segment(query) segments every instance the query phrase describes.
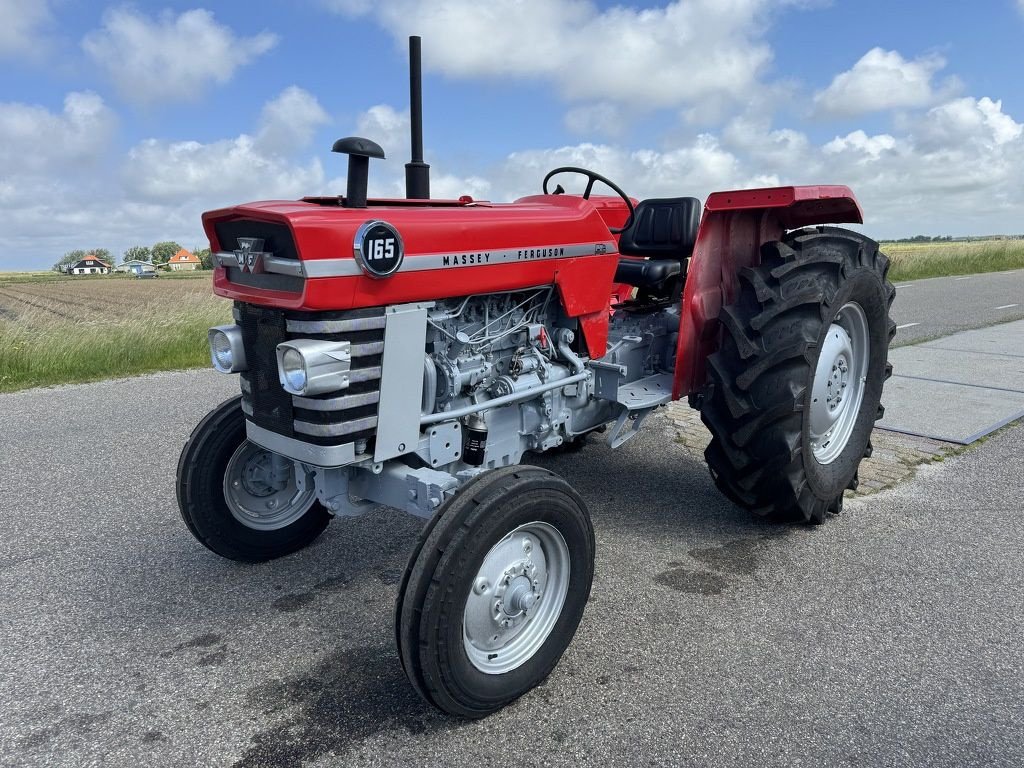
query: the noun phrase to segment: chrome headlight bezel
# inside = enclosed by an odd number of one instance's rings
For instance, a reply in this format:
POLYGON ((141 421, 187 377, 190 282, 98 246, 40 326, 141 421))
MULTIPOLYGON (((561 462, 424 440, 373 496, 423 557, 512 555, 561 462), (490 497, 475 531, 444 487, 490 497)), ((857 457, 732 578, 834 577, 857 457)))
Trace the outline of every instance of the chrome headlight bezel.
POLYGON ((237 325, 232 324, 213 327, 209 329, 208 336, 211 364, 219 372, 229 374, 248 370, 243 342, 241 328, 237 325))
POLYGON ((350 342, 307 339, 300 339, 281 343, 276 348, 280 384, 285 391, 296 396, 310 396, 338 391, 348 387, 351 364, 350 342), (298 374, 301 365, 302 376, 298 374))

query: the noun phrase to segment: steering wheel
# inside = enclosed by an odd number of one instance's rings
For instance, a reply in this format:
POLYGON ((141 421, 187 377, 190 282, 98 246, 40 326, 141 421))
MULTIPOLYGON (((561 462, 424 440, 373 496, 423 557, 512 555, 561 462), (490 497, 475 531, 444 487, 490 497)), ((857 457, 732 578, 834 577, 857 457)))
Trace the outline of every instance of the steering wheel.
POLYGON ((567 166, 555 168, 544 177, 542 185, 543 194, 551 194, 548 190, 548 182, 554 176, 561 173, 576 173, 587 177, 588 182, 583 195, 583 199, 589 199, 595 182, 601 182, 610 188, 626 203, 629 213, 627 218, 622 227, 608 227, 611 233, 618 234, 629 228, 633 222, 635 211, 635 206, 627 194, 617 185, 605 177, 591 170, 578 167, 567 166))

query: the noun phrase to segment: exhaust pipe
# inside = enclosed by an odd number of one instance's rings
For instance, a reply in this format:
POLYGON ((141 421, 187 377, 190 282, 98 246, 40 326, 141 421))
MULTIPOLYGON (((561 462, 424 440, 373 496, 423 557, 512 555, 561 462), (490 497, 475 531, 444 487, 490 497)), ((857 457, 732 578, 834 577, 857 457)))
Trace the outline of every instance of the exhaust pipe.
POLYGON ((422 94, 421 51, 421 37, 410 35, 409 42, 410 85, 411 156, 411 162, 406 164, 406 199, 430 199, 429 180, 429 165, 423 161, 422 94))

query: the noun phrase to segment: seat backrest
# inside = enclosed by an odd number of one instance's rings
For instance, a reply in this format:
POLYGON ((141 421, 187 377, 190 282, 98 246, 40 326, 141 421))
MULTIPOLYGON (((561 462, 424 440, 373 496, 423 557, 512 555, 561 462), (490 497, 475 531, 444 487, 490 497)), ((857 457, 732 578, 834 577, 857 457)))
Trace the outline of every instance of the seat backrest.
POLYGON ((621 233, 619 248, 620 254, 658 258, 673 258, 681 260, 688 258, 692 253, 698 232, 702 207, 700 200, 690 197, 643 200, 637 205, 633 222, 628 229, 621 233))

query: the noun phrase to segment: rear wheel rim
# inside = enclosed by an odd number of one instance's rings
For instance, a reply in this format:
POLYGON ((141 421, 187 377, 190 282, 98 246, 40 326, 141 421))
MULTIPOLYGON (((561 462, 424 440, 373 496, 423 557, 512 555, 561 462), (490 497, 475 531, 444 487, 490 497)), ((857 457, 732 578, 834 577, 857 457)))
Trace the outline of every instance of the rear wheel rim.
POLYGON ((857 302, 847 302, 839 311, 829 328, 822 345, 811 386, 811 402, 809 408, 809 436, 812 453, 819 464, 828 465, 843 453, 854 431, 864 398, 869 364, 870 342, 867 318, 863 308, 857 302))
POLYGON ((231 515, 246 528, 262 531, 272 531, 287 527, 302 517, 311 507, 315 499, 315 486, 309 473, 302 465, 278 456, 246 440, 233 454, 226 467, 223 483, 224 497, 231 515))
POLYGON ((528 661, 540 650, 558 622, 568 591, 571 570, 569 550, 561 533, 553 525, 538 521, 519 526, 494 545, 484 558, 470 586, 463 619, 463 643, 468 659, 478 671, 494 675, 510 672, 528 661))

